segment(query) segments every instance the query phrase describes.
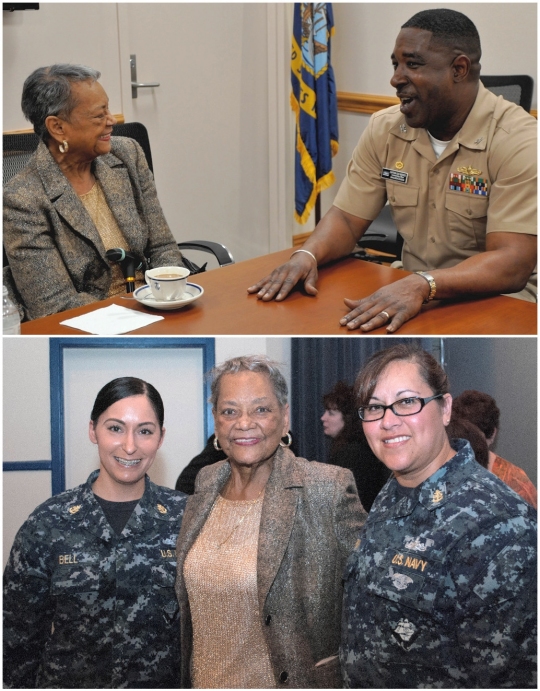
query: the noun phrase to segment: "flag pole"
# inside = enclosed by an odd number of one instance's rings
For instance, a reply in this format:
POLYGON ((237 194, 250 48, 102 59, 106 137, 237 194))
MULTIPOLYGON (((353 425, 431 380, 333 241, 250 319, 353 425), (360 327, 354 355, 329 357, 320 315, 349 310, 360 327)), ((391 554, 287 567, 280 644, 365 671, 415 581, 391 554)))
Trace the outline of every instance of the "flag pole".
POLYGON ((315 224, 317 225, 321 219, 321 206, 320 193, 317 197, 315 205, 315 224))

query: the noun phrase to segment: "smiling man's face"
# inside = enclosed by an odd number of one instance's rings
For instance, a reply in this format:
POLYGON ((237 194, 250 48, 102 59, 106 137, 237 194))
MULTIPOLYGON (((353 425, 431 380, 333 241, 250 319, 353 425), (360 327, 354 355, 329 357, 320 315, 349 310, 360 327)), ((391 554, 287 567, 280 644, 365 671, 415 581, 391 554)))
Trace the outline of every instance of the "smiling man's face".
POLYGON ((434 39, 431 32, 416 28, 404 28, 399 32, 391 59, 394 67, 394 72, 391 83, 401 101, 401 111, 405 117, 408 125, 413 128, 426 128, 437 138, 444 139, 446 127, 451 121, 457 109, 453 63, 456 55, 444 42, 434 39))

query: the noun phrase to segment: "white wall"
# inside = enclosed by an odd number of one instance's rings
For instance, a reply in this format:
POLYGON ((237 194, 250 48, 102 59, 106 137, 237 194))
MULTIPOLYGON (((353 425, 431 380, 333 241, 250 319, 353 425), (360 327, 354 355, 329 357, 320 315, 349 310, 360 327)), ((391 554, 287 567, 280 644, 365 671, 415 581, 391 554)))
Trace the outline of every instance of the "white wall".
MULTIPOLYGON (((49 346, 50 339, 46 337, 22 337, 18 338, 4 338, 3 359, 4 384, 3 389, 3 461, 8 462, 38 460, 51 460, 49 346)), ((202 418, 188 426, 189 432, 175 421, 174 414, 182 408, 172 410, 166 401, 171 400, 174 409, 174 377, 164 383, 161 363, 156 363, 155 373, 151 373, 152 363, 144 362, 147 374, 138 370, 135 374, 155 383, 166 403, 165 409, 167 434, 151 474, 158 483, 173 486, 176 477, 194 455, 203 449, 202 418), (167 470, 159 467, 159 463, 173 466, 167 470)), ((75 405, 66 407, 66 425, 78 425, 74 433, 82 438, 80 463, 87 463, 93 459, 97 468, 98 462, 94 447, 88 441, 87 429, 91 406, 99 388, 107 381, 117 376, 129 375, 127 369, 110 374, 106 351, 89 351, 88 356, 76 349, 65 358, 66 368, 72 359, 78 362, 77 393, 71 395, 75 405), (79 401, 86 401, 86 413, 80 411, 79 401), (80 366, 86 356, 89 361, 83 371, 80 366)), ((8 471, 3 473, 3 557, 6 562, 16 532, 34 508, 51 496, 51 473, 47 471, 8 471)), ((267 337, 220 337, 215 339, 216 365, 233 356, 255 354, 266 354, 283 364, 282 370, 290 388, 290 339, 267 337)), ((133 362, 136 368, 142 367, 137 361, 145 351, 136 350, 122 353, 122 363, 133 362)), ((193 405, 197 410, 201 408, 200 391, 191 383, 193 405)), ((66 443, 66 456, 73 456, 78 453, 74 442, 66 443)), ((164 349, 163 358, 170 357, 171 351, 164 349)), ((90 466, 83 471, 85 476, 92 470, 90 466)), ((65 379, 69 390, 69 377, 65 379)))

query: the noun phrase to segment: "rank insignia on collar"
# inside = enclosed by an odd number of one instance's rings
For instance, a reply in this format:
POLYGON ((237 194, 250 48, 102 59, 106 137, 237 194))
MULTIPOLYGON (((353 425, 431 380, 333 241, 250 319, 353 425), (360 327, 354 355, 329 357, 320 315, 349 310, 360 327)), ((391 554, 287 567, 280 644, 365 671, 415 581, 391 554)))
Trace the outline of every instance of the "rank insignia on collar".
POLYGON ((405 124, 402 123, 399 128, 402 133, 406 133, 407 132, 407 128, 405 124))
POLYGON ((395 168, 399 170, 403 169, 404 165, 402 161, 397 161, 395 164, 395 168))
POLYGON ((161 504, 157 504, 157 508, 160 513, 162 514, 166 514, 168 513, 166 508, 162 505, 161 504))
POLYGON ((432 499, 432 501, 434 504, 439 502, 443 500, 444 496, 443 492, 442 492, 438 489, 433 492, 432 499))
POLYGON ((69 508, 69 513, 73 515, 79 512, 79 511, 82 507, 82 505, 76 505, 69 508))

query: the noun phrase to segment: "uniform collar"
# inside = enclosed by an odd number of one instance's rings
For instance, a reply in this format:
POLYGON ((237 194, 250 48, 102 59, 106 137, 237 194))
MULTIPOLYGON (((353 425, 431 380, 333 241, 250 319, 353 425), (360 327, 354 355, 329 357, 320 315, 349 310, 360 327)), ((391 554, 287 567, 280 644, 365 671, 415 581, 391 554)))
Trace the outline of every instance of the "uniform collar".
POLYGON ((81 486, 81 491, 66 508, 72 520, 78 521, 80 526, 87 529, 104 541, 108 542, 114 539, 130 537, 145 530, 148 526, 155 525, 155 521, 175 521, 174 512, 170 512, 168 508, 161 503, 157 493, 157 486, 145 475, 145 491, 125 526, 121 536, 117 536, 105 517, 104 513, 95 496, 92 487, 100 473, 99 469, 91 473, 85 484, 81 486))
POLYGON ((444 505, 462 485, 464 480, 471 474, 471 469, 478 465, 471 447, 468 441, 461 439, 452 439, 451 446, 457 453, 440 468, 413 491, 409 496, 398 498, 397 489, 397 481, 394 477, 387 487, 385 499, 379 518, 385 520, 391 516, 396 517, 401 517, 411 514, 419 503, 428 511, 438 508, 444 505))
MULTIPOLYGON (((446 150, 454 150, 460 145, 475 150, 485 150, 487 145, 489 131, 495 107, 496 97, 479 82, 477 97, 470 112, 462 127, 450 142, 446 150)), ((418 141, 418 145, 428 144, 432 148, 427 131, 422 128, 412 128, 407 126, 404 115, 390 130, 391 134, 406 141, 418 141)))

